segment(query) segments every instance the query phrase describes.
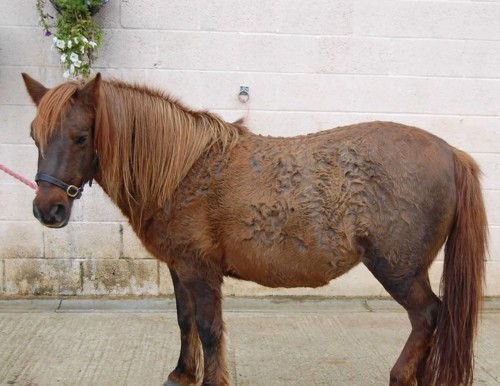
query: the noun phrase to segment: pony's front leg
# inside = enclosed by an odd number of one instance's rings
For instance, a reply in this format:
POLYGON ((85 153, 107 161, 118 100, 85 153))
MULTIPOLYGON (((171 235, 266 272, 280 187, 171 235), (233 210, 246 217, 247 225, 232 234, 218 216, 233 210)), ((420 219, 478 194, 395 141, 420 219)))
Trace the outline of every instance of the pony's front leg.
POLYGON ((178 322, 181 334, 181 347, 180 354, 177 366, 170 374, 165 386, 195 386, 200 384, 203 376, 203 355, 195 320, 194 304, 191 299, 190 294, 180 281, 176 271, 170 270, 175 292, 177 315, 178 322))
POLYGON ((202 386, 226 386, 230 384, 226 360, 225 334, 222 313, 222 297, 221 293, 222 277, 213 272, 207 272, 194 278, 190 278, 184 285, 188 289, 194 304, 196 325, 200 339, 202 343, 204 358, 204 374, 202 386))

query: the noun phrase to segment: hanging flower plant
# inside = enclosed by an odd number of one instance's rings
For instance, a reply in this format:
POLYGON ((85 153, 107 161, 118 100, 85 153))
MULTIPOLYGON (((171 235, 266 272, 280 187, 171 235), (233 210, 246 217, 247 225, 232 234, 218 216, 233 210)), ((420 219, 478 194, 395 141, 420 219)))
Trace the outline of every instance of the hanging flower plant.
POLYGON ((60 56, 61 63, 65 69, 63 76, 67 78, 75 79, 89 76, 91 71, 91 65, 97 58, 97 51, 102 43, 103 35, 102 28, 94 21, 92 17, 108 0, 49 0, 57 11, 59 15, 55 24, 55 31, 53 34, 51 29, 54 28, 52 21, 54 17, 45 11, 46 0, 36 0, 36 4, 40 17, 40 24, 44 30, 46 36, 53 35, 53 46, 60 56))

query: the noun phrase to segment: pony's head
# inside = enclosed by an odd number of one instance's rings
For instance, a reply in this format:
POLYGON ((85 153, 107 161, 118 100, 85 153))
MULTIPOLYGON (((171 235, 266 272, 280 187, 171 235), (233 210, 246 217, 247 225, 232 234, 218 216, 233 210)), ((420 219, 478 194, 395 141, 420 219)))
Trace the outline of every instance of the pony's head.
POLYGON ((33 202, 33 214, 43 224, 49 227, 58 228, 65 226, 69 220, 74 199, 80 197, 84 186, 87 182, 91 182, 97 167, 97 158, 94 145, 95 110, 101 82, 100 74, 85 84, 74 82, 68 82, 52 89, 48 89, 38 82, 27 75, 23 74, 24 81, 28 92, 37 107, 37 114, 31 125, 31 135, 37 146, 39 154, 36 180, 38 184, 38 191, 33 202))

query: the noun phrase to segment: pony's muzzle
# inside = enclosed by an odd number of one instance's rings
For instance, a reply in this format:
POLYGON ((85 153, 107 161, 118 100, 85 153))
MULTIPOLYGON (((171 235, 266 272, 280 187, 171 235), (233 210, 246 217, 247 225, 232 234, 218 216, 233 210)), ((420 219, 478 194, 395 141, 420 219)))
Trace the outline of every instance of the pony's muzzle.
POLYGON ((34 217, 47 227, 58 228, 64 227, 68 223, 71 213, 71 200, 68 200, 65 192, 60 189, 51 186, 47 187, 39 185, 39 191, 33 202, 33 213, 34 217))
POLYGON ((43 208, 39 205, 33 202, 33 213, 36 218, 44 225, 49 227, 53 227, 57 228, 65 226, 68 222, 69 216, 65 205, 61 203, 54 204, 48 208, 43 208))

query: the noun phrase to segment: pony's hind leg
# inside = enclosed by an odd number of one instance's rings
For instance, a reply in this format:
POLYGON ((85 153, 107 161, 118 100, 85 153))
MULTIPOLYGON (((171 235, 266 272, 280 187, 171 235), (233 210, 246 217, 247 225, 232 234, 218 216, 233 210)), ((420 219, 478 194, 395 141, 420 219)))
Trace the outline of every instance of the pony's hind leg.
POLYGON ((390 264, 383 258, 375 258, 364 259, 365 264, 394 299, 404 307, 408 314, 412 329, 405 345, 396 363, 390 373, 390 386, 406 386, 415 385, 424 386, 424 375, 426 362, 432 342, 433 335, 435 328, 440 301, 432 291, 428 276, 427 268, 422 268, 418 271, 405 267, 404 274, 398 270, 397 265, 390 264))
POLYGON ((199 384, 203 376, 203 357, 201 345, 198 335, 195 319, 194 305, 187 290, 180 282, 177 274, 174 270, 170 270, 175 293, 178 322, 181 334, 181 348, 178 363, 175 369, 170 374, 166 386, 194 386, 199 384))
POLYGON ((430 386, 424 384, 425 367, 430 350, 433 335, 436 325, 437 317, 440 301, 432 291, 429 282, 427 272, 414 279, 409 291, 402 301, 395 297, 396 300, 401 303, 408 313, 412 328, 411 332, 405 345, 396 363, 391 371, 390 378, 390 385, 414 385, 416 379, 416 384, 420 386, 430 386))

